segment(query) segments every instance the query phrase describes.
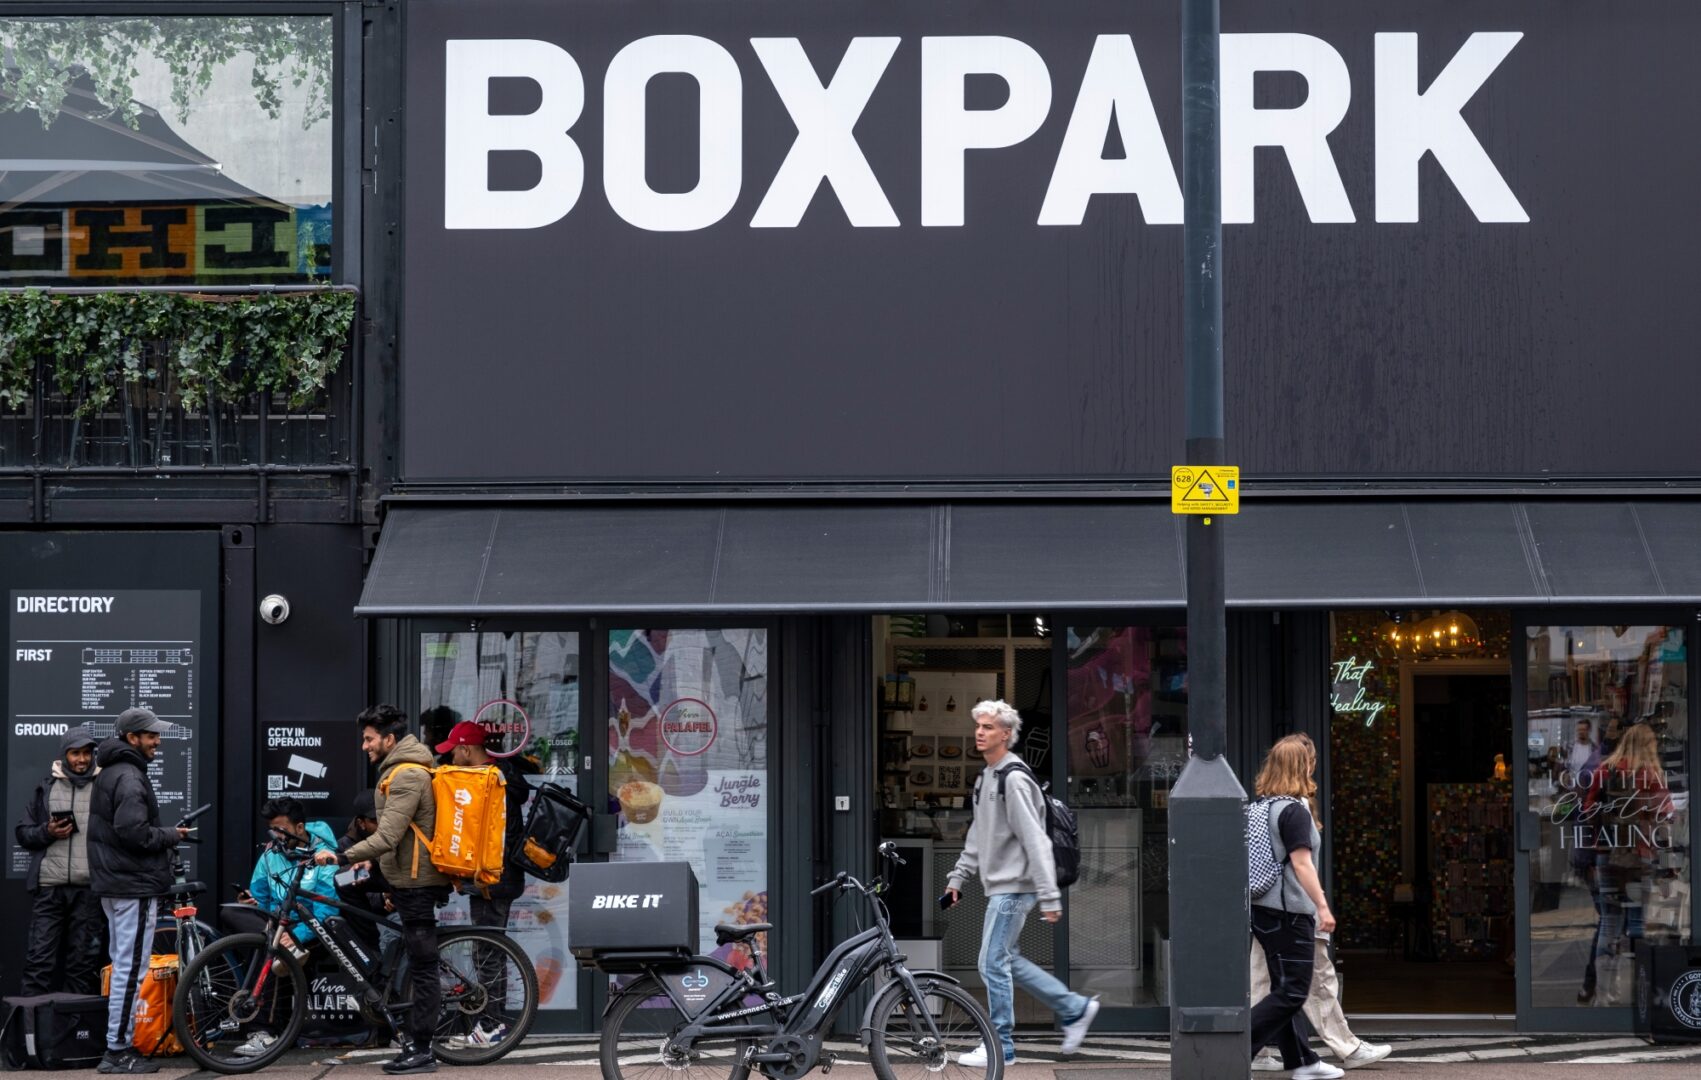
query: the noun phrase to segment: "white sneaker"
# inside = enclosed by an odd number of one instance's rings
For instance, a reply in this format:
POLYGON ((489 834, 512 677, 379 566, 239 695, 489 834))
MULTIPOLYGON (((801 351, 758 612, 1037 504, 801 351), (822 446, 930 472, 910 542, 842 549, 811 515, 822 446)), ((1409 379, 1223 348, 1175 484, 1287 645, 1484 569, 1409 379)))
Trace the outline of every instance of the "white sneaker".
POLYGON ((246 1041, 234 1049, 233 1053, 241 1057, 256 1057, 262 1054, 276 1041, 276 1037, 262 1032, 253 1032, 246 1041))
POLYGON ((1251 1065, 1252 1071, 1264 1071, 1277 1072, 1282 1071, 1282 1064, 1279 1058, 1268 1055, 1260 1055, 1253 1059, 1251 1065))
POLYGON ((1312 1064, 1294 1070, 1290 1075, 1293 1080, 1337 1080, 1344 1075, 1344 1070, 1320 1060, 1312 1064))
POLYGON ((1341 1067, 1346 1070, 1350 1070, 1380 1061, 1388 1056, 1392 1049, 1391 1045, 1385 1044, 1374 1044, 1362 1041, 1352 1054, 1342 1060, 1341 1067))
POLYGON ((1095 995, 1088 1002, 1083 1012, 1079 1018, 1063 1027, 1063 1037, 1060 1049, 1063 1054, 1072 1054, 1080 1048, 1090 1027, 1100 1008, 1099 998, 1095 995))
POLYGON ((459 1050, 491 1047, 500 1042, 507 1030, 506 1025, 498 1023, 488 1025, 481 1021, 468 1034, 450 1036, 444 1040, 444 1048, 450 1050, 459 1050))
MULTIPOLYGON (((979 1045, 973 1050, 961 1055, 958 1060, 958 1064, 967 1068, 985 1068, 988 1063, 988 1056, 986 1047, 984 1043, 979 1045)), ((1016 1058, 1012 1056, 1005 1059, 1005 1065, 1014 1064, 1016 1058)))

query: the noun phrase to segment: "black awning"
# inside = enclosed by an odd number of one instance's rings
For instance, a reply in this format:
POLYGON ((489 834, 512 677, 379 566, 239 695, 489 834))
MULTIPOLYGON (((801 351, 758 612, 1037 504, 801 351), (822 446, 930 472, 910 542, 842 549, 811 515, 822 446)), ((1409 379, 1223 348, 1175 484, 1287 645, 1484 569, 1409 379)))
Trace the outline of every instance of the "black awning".
MULTIPOLYGON (((721 505, 396 506, 389 512, 356 614, 367 616, 481 615, 663 611, 700 612, 991 610, 1179 607, 1185 602, 1181 522, 1159 503, 1037 501, 963 503, 740 503, 721 505)), ((1227 596, 1233 606, 1269 608, 1701 601, 1701 502, 1248 502, 1239 518, 1226 520, 1227 596)))

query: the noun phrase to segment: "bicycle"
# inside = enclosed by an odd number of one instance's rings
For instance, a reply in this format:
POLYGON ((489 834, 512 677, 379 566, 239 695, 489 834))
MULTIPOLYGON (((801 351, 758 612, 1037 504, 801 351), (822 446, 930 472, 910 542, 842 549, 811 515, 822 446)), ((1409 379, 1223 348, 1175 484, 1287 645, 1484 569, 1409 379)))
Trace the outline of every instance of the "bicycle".
MULTIPOLYGON (((218 936, 213 927, 198 918, 197 896, 208 889, 202 882, 188 880, 188 863, 183 854, 183 844, 200 844, 199 837, 185 837, 172 852, 173 883, 161 897, 171 902, 169 918, 162 914, 156 922, 155 952, 176 953, 180 971, 218 936), (170 935, 169 949, 161 939, 162 930, 170 935)), ((194 821, 212 808, 214 804, 204 804, 176 821, 175 828, 190 828, 194 821)))
MULTIPOLYGON (((771 924, 716 925, 717 944, 746 943, 753 961, 743 972, 713 957, 699 955, 673 963, 644 958, 598 957, 604 972, 640 976, 608 1003, 599 1045, 604 1080, 627 1080, 659 1070, 662 1075, 712 1073, 742 1080, 753 1067, 774 1080, 798 1080, 819 1065, 830 1071, 836 1060, 822 1046, 840 1010, 858 988, 880 974, 889 980, 869 1001, 857 1033, 880 1080, 894 1080, 900 1069, 922 1078, 953 1071, 987 1080, 1001 1080, 1003 1057, 989 1016, 955 978, 938 971, 908 969, 891 932, 881 876, 866 885, 842 871, 811 894, 857 892, 869 902, 876 924, 839 944, 825 960, 804 992, 782 997, 764 970, 757 936, 772 929, 771 924), (962 1066, 959 1057, 983 1044, 991 1049, 984 1067, 962 1066), (643 1041, 643 1051, 621 1050, 621 1039, 643 1041)), ((890 841, 878 849, 883 860, 904 865, 890 841)))
MULTIPOLYGON (((313 856, 275 839, 266 846, 294 862, 277 911, 265 913, 265 931, 223 936, 201 951, 183 972, 173 1004, 174 1028, 187 1053, 205 1068, 225 1074, 248 1073, 270 1064, 295 1045, 308 1013, 308 977, 303 962, 321 948, 348 977, 350 989, 367 1021, 405 1032, 412 988, 399 924, 362 907, 304 889, 302 883, 313 856), (322 920, 313 911, 315 903, 396 931, 390 945, 377 957, 337 916, 322 920), (309 944, 299 943, 289 930, 303 924, 317 935, 309 944), (256 1033, 269 1039, 259 1049, 249 1042, 256 1033)), ((495 1062, 519 1044, 531 1028, 538 1007, 538 982, 529 957, 501 930, 479 927, 439 928, 442 1003, 433 1048, 437 1058, 460 1066, 495 1062)))

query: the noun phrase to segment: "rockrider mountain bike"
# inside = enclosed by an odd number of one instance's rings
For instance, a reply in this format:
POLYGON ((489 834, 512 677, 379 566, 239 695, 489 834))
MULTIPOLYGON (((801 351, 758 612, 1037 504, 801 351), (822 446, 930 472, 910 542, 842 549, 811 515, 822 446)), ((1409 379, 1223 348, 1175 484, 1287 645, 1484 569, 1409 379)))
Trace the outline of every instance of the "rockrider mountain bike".
MULTIPOLYGON (((305 960, 322 949, 348 976, 351 991, 368 1021, 405 1032, 412 988, 400 924, 336 897, 317 894, 301 887, 313 853, 274 840, 266 846, 292 861, 279 910, 265 914, 264 932, 228 935, 205 947, 182 972, 173 1005, 174 1029, 185 1049, 202 1067, 222 1073, 245 1073, 267 1066, 294 1046, 308 1015, 309 991, 305 960), (310 904, 331 905, 345 915, 388 926, 397 933, 379 957, 338 917, 320 920, 310 904), (299 924, 313 929, 316 938, 303 946, 289 931, 299 924)), ((438 928, 442 1003, 433 1049, 437 1058, 460 1066, 494 1062, 516 1047, 532 1027, 538 1004, 538 980, 528 956, 501 930, 483 927, 438 928)))
MULTIPOLYGON (((829 1071, 835 1062, 822 1045, 843 1005, 865 981, 885 977, 865 1010, 857 1033, 880 1080, 942 1076, 1000 1080, 1004 1065, 991 1019, 972 995, 944 972, 908 969, 891 933, 881 877, 866 885, 843 871, 811 894, 855 892, 867 899, 876 925, 849 938, 831 952, 803 993, 783 997, 765 972, 756 936, 772 929, 767 923, 716 926, 717 944, 747 943, 753 963, 742 972, 717 959, 701 955, 675 962, 634 961, 630 973, 640 976, 611 1000, 605 1012, 600 1047, 604 1080, 631 1080, 652 1075, 682 1079, 719 1076, 742 1080, 753 1067, 773 1080, 797 1080, 820 1065, 829 1071), (983 1067, 963 1067, 958 1058, 983 1044, 993 1049, 983 1067)), ((883 860, 904 864, 890 841, 878 849, 883 860)), ((613 974, 621 965, 617 962, 603 967, 613 974)))

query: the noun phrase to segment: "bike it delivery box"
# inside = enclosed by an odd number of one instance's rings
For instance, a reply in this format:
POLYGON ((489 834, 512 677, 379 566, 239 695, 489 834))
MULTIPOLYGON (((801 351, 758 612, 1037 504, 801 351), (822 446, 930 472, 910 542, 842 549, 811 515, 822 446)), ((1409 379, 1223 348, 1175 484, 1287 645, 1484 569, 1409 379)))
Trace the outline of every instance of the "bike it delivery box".
POLYGON ((5 998, 6 1014, 0 1036, 0 1054, 7 1069, 35 1068, 53 1070, 95 1067, 104 1053, 107 1022, 107 997, 53 992, 47 995, 5 998))
POLYGON ((647 966, 666 966, 686 960, 698 951, 698 884, 689 863, 581 863, 575 868, 569 895, 568 939, 570 951, 580 963, 614 974, 636 972, 647 966))

